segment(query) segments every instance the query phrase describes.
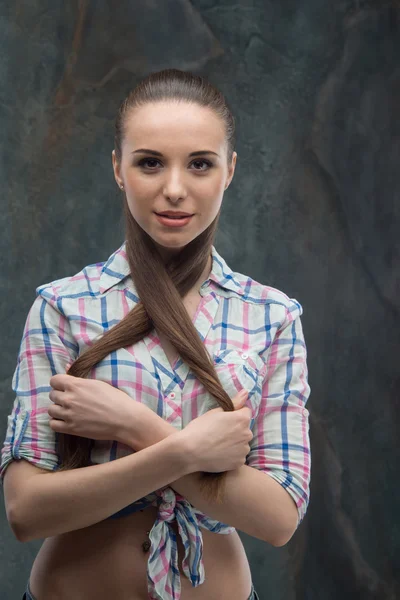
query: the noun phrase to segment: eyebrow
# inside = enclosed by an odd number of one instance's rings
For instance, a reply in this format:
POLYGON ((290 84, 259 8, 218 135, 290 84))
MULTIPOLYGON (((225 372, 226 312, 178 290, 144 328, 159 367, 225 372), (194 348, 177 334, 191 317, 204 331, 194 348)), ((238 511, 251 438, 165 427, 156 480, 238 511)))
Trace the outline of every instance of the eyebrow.
MULTIPOLYGON (((141 153, 151 154, 151 155, 159 157, 163 157, 163 154, 157 151, 142 148, 134 151, 133 150, 132 154, 141 153)), ((218 154, 212 151, 207 150, 203 150, 201 151, 196 151, 189 154, 189 157, 196 156, 204 155, 208 154, 212 154, 216 156, 220 156, 218 154)))

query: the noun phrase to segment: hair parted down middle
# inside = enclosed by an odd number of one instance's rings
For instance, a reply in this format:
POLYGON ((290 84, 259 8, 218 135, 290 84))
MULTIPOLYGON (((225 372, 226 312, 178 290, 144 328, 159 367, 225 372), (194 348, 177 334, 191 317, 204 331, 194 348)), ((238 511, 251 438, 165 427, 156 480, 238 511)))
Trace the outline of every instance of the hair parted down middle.
MULTIPOLYGON (((113 351, 136 344, 154 329, 166 337, 206 389, 226 412, 234 410, 234 405, 220 383, 211 358, 189 316, 182 300, 198 280, 205 268, 213 245, 220 212, 209 227, 164 264, 153 240, 137 223, 131 214, 125 196, 124 207, 127 256, 131 276, 141 301, 118 323, 97 340, 73 362, 68 372, 72 376, 85 378, 89 375, 93 367, 113 351)), ((234 120, 222 93, 204 78, 184 71, 170 69, 149 75, 135 87, 121 105, 116 118, 115 148, 116 158, 120 162, 127 117, 134 108, 144 104, 168 100, 188 102, 212 109, 224 121, 228 148, 228 161, 232 158, 235 131, 234 120)), ((90 452, 94 440, 68 434, 57 433, 58 438, 59 470, 78 468, 90 465, 90 452)), ((218 502, 222 499, 225 473, 202 473, 200 486, 206 496, 218 502)))

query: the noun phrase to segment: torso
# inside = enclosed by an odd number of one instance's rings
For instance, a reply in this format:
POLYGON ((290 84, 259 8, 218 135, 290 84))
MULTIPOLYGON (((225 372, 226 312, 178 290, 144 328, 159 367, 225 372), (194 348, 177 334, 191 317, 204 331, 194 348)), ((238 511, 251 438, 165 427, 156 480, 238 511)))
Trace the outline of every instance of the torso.
MULTIPOLYGON (((116 519, 107 519, 89 527, 45 539, 34 562, 30 577, 30 588, 36 600, 106 600, 147 600, 147 563, 150 552, 143 552, 142 543, 149 538, 146 534, 152 527, 157 517, 157 508, 150 505, 147 509, 116 519)), ((177 537, 179 570, 181 574, 181 600, 219 600, 226 597, 232 600, 247 600, 251 586, 251 571, 241 539, 236 531, 230 534, 216 534, 201 528, 203 540, 203 559, 206 577, 204 583, 194 589, 183 572, 182 565, 184 550, 175 520, 172 524, 177 537)), ((188 295, 183 302, 192 320, 202 297, 196 291, 188 295)), ((173 346, 159 334, 161 344, 171 365, 176 361, 177 353, 173 346)))

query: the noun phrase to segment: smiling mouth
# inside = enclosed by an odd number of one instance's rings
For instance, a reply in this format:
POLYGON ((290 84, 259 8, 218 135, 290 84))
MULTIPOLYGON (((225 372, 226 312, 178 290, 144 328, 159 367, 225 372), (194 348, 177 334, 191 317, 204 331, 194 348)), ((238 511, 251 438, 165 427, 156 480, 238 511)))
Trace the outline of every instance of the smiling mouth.
POLYGON ((190 217, 194 215, 190 214, 180 214, 176 215, 161 213, 154 213, 157 215, 163 218, 178 219, 185 219, 190 217))
POLYGON ((164 214, 154 213, 159 223, 165 227, 170 228, 183 228, 187 226, 191 221, 194 215, 187 215, 183 216, 169 215, 164 214))

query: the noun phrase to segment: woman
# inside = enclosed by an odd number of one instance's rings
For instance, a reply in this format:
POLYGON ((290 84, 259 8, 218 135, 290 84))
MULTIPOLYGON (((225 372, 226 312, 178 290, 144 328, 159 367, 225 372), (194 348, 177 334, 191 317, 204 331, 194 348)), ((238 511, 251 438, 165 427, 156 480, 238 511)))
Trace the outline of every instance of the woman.
POLYGON ((300 319, 302 306, 279 291, 232 271, 213 245, 223 195, 233 178, 237 156, 234 150, 234 121, 222 94, 204 79, 175 69, 152 74, 138 85, 119 108, 113 157, 114 176, 123 193, 126 222, 126 241, 105 262, 86 266, 80 273, 40 286, 26 323, 12 385, 16 396, 2 453, 1 469, 9 524, 19 541, 46 538, 34 562, 24 597, 30 600, 137 600, 142 599, 243 600, 259 598, 252 584, 250 568, 237 529, 279 547, 292 537, 308 506, 310 469, 307 401, 310 389, 307 382, 306 352, 300 319))

